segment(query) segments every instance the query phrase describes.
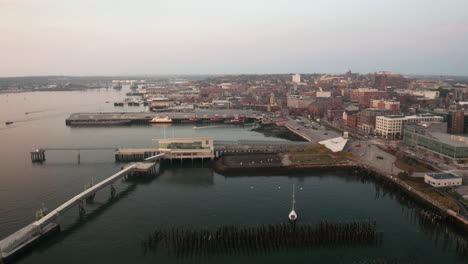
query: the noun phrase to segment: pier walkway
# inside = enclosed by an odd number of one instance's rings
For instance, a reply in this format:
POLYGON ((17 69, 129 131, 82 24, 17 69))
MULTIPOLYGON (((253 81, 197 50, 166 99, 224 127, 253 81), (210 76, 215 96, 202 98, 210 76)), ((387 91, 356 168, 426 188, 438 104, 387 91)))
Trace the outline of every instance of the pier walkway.
MULTIPOLYGON (((115 191, 112 185, 115 181, 133 173, 137 173, 139 175, 144 175, 157 173, 160 165, 156 162, 140 162, 136 163, 130 164, 121 170, 102 181, 92 186, 61 205, 40 219, 32 223, 7 237, 0 241, 0 263, 9 261, 21 252, 30 247, 36 242, 53 231, 56 232, 60 229, 58 224, 52 222, 77 204, 80 212, 84 212, 83 200, 90 198, 92 199, 97 192, 110 185, 111 187, 111 196, 115 191)), ((158 154, 150 157, 146 158, 153 161, 163 157, 165 154, 158 154)))

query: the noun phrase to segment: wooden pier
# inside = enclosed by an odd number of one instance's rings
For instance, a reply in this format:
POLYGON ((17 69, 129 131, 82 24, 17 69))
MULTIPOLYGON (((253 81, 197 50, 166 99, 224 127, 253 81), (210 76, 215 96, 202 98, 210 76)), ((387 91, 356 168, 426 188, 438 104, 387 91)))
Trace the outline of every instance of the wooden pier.
MULTIPOLYGON (((141 161, 154 156, 161 154, 161 153, 158 148, 143 148, 141 149, 118 149, 114 152, 115 160, 115 161, 122 162, 141 161)), ((161 158, 164 156, 160 156, 161 158)))
POLYGON ((68 147, 50 147, 46 148, 41 148, 31 152, 31 161, 34 162, 42 162, 46 160, 45 153, 47 151, 77 151, 78 153, 78 162, 79 164, 80 156, 80 151, 89 150, 115 150, 118 148, 104 147, 82 147, 78 148, 68 147))
POLYGON ((216 116, 219 117, 219 121, 229 120, 234 118, 237 116, 241 116, 245 117, 247 122, 252 122, 261 119, 261 113, 249 110, 241 110, 234 109, 230 110, 197 110, 190 112, 164 112, 160 113, 150 112, 113 112, 91 113, 72 113, 65 121, 66 125, 91 125, 89 124, 104 125, 110 122, 126 121, 131 124, 149 124, 149 121, 156 117, 168 117, 172 119, 172 123, 184 123, 189 121, 194 118, 198 118, 200 122, 211 122, 211 118, 216 116))

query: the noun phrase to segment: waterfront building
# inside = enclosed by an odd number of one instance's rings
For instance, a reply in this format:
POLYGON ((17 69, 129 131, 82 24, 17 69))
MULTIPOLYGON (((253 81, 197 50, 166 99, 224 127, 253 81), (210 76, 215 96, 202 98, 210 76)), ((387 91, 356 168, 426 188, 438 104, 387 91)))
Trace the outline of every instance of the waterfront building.
POLYGON ((416 125, 414 124, 405 126, 404 131, 404 143, 409 146, 413 146, 419 148, 433 152, 441 157, 450 159, 459 166, 466 166, 463 164, 468 163, 468 137, 457 135, 450 135, 445 132, 445 123, 429 123, 431 124, 416 125))
POLYGON ((179 138, 157 139, 152 139, 159 144, 158 152, 166 153, 166 158, 172 159, 176 159, 178 158, 182 159, 197 158, 207 158, 214 159, 214 138, 210 137, 205 137, 201 138, 179 138))
POLYGON ((429 173, 424 175, 424 182, 434 187, 443 187, 454 186, 458 186, 462 185, 462 179, 460 176, 450 173, 429 173))
POLYGON ((379 136, 386 139, 400 139, 402 136, 403 126, 407 124, 415 124, 421 122, 442 122, 443 118, 439 116, 430 116, 424 115, 418 116, 391 115, 387 116, 377 116, 376 119, 375 133, 379 136))

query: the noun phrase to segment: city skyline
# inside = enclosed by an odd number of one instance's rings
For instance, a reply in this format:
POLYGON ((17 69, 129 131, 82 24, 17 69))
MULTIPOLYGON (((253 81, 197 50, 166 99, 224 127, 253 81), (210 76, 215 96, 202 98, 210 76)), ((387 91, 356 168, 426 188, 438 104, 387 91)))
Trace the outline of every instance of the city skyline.
POLYGON ((88 75, 246 74, 306 72, 344 73, 349 69, 362 73, 388 71, 406 74, 468 75, 468 53, 464 46, 468 39, 468 5, 466 1, 455 0, 434 3, 425 1, 395 1, 384 3, 366 0, 356 1, 237 1, 233 4, 217 1, 140 1, 136 4, 129 1, 85 1, 66 3, 54 0, 41 1, 27 0, 0 0, 0 33, 4 37, 0 47, 0 55, 3 59, 0 68, 0 77, 18 76, 65 75, 83 76, 88 75))

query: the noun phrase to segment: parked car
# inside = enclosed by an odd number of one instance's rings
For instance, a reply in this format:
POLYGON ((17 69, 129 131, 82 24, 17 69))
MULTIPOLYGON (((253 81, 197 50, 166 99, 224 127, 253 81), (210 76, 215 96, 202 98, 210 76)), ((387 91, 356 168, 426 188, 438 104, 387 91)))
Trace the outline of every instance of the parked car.
POLYGON ((378 156, 375 158, 383 160, 384 158, 382 156, 378 156))

